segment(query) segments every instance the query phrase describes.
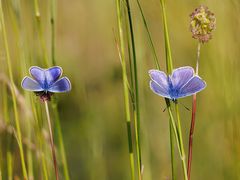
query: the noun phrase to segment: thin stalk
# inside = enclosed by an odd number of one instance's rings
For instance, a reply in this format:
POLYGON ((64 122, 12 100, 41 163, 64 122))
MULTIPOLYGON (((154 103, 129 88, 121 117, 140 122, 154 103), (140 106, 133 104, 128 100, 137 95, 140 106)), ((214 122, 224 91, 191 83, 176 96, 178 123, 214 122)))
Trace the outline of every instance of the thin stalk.
MULTIPOLYGON (((60 153, 63 165, 64 176, 66 180, 69 180, 70 178, 68 168, 66 155, 65 150, 62 133, 60 121, 56 100, 54 98, 52 105, 52 106, 56 121, 55 122, 56 127, 58 136, 58 141, 60 148, 60 153)), ((56 23, 56 0, 51 0, 51 53, 52 57, 51 58, 52 62, 51 62, 54 67, 56 64, 55 52, 56 30, 55 31, 56 23)))
POLYGON ((42 133, 41 134, 41 129, 39 125, 39 118, 37 114, 37 110, 35 105, 33 101, 33 97, 31 95, 31 101, 32 107, 34 118, 37 123, 36 122, 37 126, 36 124, 37 132, 37 136, 40 148, 39 148, 41 152, 40 153, 41 164, 42 166, 43 176, 45 180, 48 180, 48 175, 47 166, 43 151, 43 143, 44 139, 42 133))
MULTIPOLYGON (((70 178, 68 168, 67 161, 64 144, 60 121, 58 110, 58 106, 56 101, 57 100, 53 99, 52 106, 55 119, 55 123, 57 132, 58 143, 59 143, 61 159, 63 164, 63 171, 65 179, 65 180, 69 180, 70 178)), ((51 15, 50 19, 51 23, 51 63, 54 67, 56 65, 55 50, 56 45, 55 47, 56 35, 56 0, 51 0, 51 15)))
POLYGON ((151 34, 148 27, 147 22, 145 17, 140 3, 139 0, 137 0, 137 2, 142 18, 145 28, 147 32, 148 37, 152 51, 153 51, 154 58, 156 67, 158 68, 156 69, 160 69, 159 61, 157 55, 153 42, 152 37, 151 39, 151 34))
MULTIPOLYGON (((165 2, 164 0, 160 0, 162 9, 163 17, 164 34, 165 42, 165 47, 166 61, 167 73, 170 75, 173 69, 173 66, 171 54, 171 50, 169 37, 168 30, 166 13, 165 6, 165 2)), ((175 169, 174 164, 175 160, 174 151, 174 147, 173 136, 175 135, 177 141, 177 145, 178 149, 180 149, 178 141, 178 138, 176 130, 174 130, 173 122, 175 122, 173 118, 171 108, 171 104, 169 100, 167 99, 165 99, 167 107, 169 107, 168 109, 171 122, 172 122, 172 127, 170 122, 169 124, 170 134, 170 139, 171 157, 171 168, 172 178, 173 180, 176 179, 175 174, 175 169)))
MULTIPOLYGON (((133 75, 134 77, 133 72, 133 65, 132 61, 131 48, 131 44, 129 32, 129 24, 127 20, 125 23, 125 29, 124 29, 126 32, 127 49, 128 54, 129 68, 130 79, 130 83, 132 90, 134 87, 134 83, 133 85, 134 80, 133 75)), ((127 8, 124 8, 124 16, 126 17, 128 16, 128 12, 127 8)), ((132 96, 132 103, 134 102, 134 98, 132 96)), ((133 96, 133 93, 132 94, 133 96)))
POLYGON ((10 79, 11 87, 11 93, 12 97, 13 105, 15 120, 16 128, 17 130, 18 142, 20 153, 21 162, 22 166, 22 170, 24 178, 24 179, 28 179, 27 173, 23 147, 22 140, 22 136, 21 132, 20 123, 18 112, 17 102, 16 100, 15 87, 12 70, 12 66, 10 58, 10 53, 9 53, 7 37, 3 11, 2 4, 2 0, 0 0, 0 13, 2 29, 4 45, 6 53, 7 65, 9 75, 10 79))
POLYGON ((63 165, 63 171, 65 179, 65 180, 69 180, 70 179, 69 174, 67 160, 66 156, 64 143, 63 138, 61 127, 59 115, 58 111, 57 104, 56 100, 53 99, 52 106, 55 119, 55 124, 57 136, 57 138, 60 150, 60 154, 63 165))
MULTIPOLYGON (((187 168, 188 175, 188 179, 190 180, 191 176, 191 169, 192 159, 193 137, 195 124, 196 112, 197 98, 196 94, 193 95, 192 104, 192 112, 191 123, 189 136, 189 140, 188 155, 188 170, 187 168)), ((197 55, 196 69, 195 71, 197 76, 198 74, 199 68, 200 52, 201 48, 201 44, 202 43, 198 42, 197 55)))
POLYGON ((131 179, 134 180, 135 180, 135 173, 134 158, 133 147, 132 136, 131 121, 130 110, 129 97, 128 82, 126 65, 125 54, 124 39, 123 30, 122 17, 121 8, 121 4, 120 0, 116 0, 117 8, 118 26, 120 42, 120 47, 118 47, 119 57, 121 61, 122 67, 123 88, 124 92, 125 110, 126 121, 128 138, 129 157, 130 163, 131 175, 131 179))
MULTIPOLYGON (((29 179, 33 179, 34 178, 33 167, 33 161, 32 150, 29 148, 28 148, 26 153, 27 157, 28 167, 28 171, 29 179)), ((27 134, 29 140, 33 139, 31 138, 32 134, 31 136, 32 131, 31 133, 32 128, 30 122, 29 124, 30 119, 27 119, 28 123, 27 124, 28 127, 27 128, 28 133, 27 131, 28 136, 27 134)))
POLYGON ((13 165, 12 158, 12 154, 8 149, 7 154, 7 168, 8 180, 12 180, 13 178, 13 165))
POLYGON ((48 106, 48 102, 46 101, 44 101, 46 113, 48 124, 49 129, 50 141, 52 153, 52 155, 54 166, 56 178, 56 180, 59 180, 59 177, 57 164, 56 153, 54 143, 52 129, 51 123, 49 110, 48 106))
MULTIPOLYGON (((56 64, 55 51, 55 42, 56 36, 55 32, 56 14, 56 0, 51 0, 51 15, 50 19, 51 25, 51 64, 50 61, 48 59, 46 46, 45 41, 43 35, 42 28, 41 17, 39 9, 39 5, 38 0, 34 0, 35 12, 38 28, 38 33, 40 40, 41 45, 42 47, 42 51, 44 55, 44 64, 45 66, 49 66, 50 64, 55 66, 56 64)), ((70 180, 68 168, 66 155, 64 145, 61 127, 59 115, 57 107, 57 103, 55 99, 53 99, 52 104, 53 111, 55 119, 55 123, 57 131, 57 140, 60 147, 60 152, 61 158, 63 165, 64 176, 66 180, 70 180)))
POLYGON ((0 138, 0 180, 2 180, 2 175, 3 177, 2 172, 3 161, 2 158, 2 142, 0 138))
MULTIPOLYGON (((58 143, 60 147, 60 152, 61 158, 63 165, 64 176, 66 180, 69 180, 70 178, 68 168, 66 155, 65 150, 62 133, 58 109, 57 101, 54 99, 53 98, 52 105, 53 111, 55 119, 55 123, 57 132, 57 137, 58 143)), ((55 52, 56 30, 56 0, 51 0, 51 15, 50 19, 51 25, 51 65, 55 66, 56 64, 55 52)))
MULTIPOLYGON (((12 154, 10 150, 10 141, 11 141, 10 139, 11 137, 7 139, 7 147, 6 145, 7 153, 7 172, 8 180, 12 180, 13 178, 13 173, 12 154)), ((3 110, 4 120, 7 125, 10 123, 9 110, 8 108, 7 89, 6 85, 4 85, 3 90, 3 110)))
POLYGON ((42 51, 44 56, 44 60, 46 65, 49 66, 49 63, 47 53, 45 42, 43 34, 42 25, 41 18, 41 14, 39 8, 38 0, 34 0, 34 5, 35 15, 37 23, 37 27, 38 35, 40 40, 42 51))
POLYGON ((166 60, 167 62, 166 61, 167 67, 167 72, 170 74, 172 72, 173 68, 172 58, 171 54, 171 50, 169 36, 167 23, 167 19, 165 5, 165 0, 160 0, 162 9, 163 17, 164 29, 165 45, 166 60))
POLYGON ((137 62, 136 55, 135 44, 133 28, 131 13, 129 0, 126 0, 127 11, 128 17, 129 26, 131 43, 133 59, 133 63, 134 85, 134 91, 135 89, 134 98, 134 111, 135 131, 136 147, 137 155, 138 173, 139 179, 142 179, 142 168, 143 170, 141 155, 141 148, 140 129, 140 121, 139 96, 138 81, 137 62))
POLYGON ((184 175, 184 179, 187 180, 188 180, 187 170, 186 161, 184 146, 183 141, 182 132, 181 123, 179 110, 178 103, 179 102, 175 101, 175 107, 177 118, 178 128, 177 126, 178 130, 179 139, 181 154, 181 158, 183 170, 184 175))
POLYGON ((179 153, 181 157, 181 152, 180 139, 179 139, 177 127, 173 116, 172 109, 170 104, 170 100, 168 99, 166 99, 167 109, 170 119, 171 124, 172 126, 172 130, 176 140, 177 146, 177 148, 179 152, 179 153))
POLYGON ((51 46, 52 64, 54 66, 56 65, 55 54, 55 30, 56 14, 56 0, 51 0, 51 16, 50 20, 51 24, 51 46))
POLYGON ((171 120, 169 120, 169 124, 170 140, 171 158, 171 168, 172 176, 172 180, 175 180, 176 179, 175 172, 175 168, 174 163, 175 165, 175 160, 174 156, 175 158, 174 151, 174 142, 173 140, 174 136, 173 127, 171 123, 171 120))

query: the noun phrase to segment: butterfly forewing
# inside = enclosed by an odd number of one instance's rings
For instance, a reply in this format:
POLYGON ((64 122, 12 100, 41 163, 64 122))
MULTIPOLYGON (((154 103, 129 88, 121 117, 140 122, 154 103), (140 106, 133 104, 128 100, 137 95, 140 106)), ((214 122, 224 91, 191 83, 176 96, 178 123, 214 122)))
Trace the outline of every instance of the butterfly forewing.
POLYGON ((48 90, 50 92, 56 93, 61 92, 67 92, 71 90, 71 84, 68 78, 64 77, 58 80, 53 84, 52 85, 48 90))
POLYGON ((22 81, 21 85, 22 85, 23 88, 27 90, 36 92, 41 91, 43 91, 43 89, 39 84, 38 82, 29 77, 25 77, 22 81))
POLYGON ((45 74, 44 72, 45 70, 41 68, 36 66, 32 66, 29 70, 32 77, 41 85, 43 85, 45 81, 45 74))
POLYGON ((62 74, 62 68, 58 66, 53 66, 55 67, 50 68, 46 70, 45 69, 45 74, 46 80, 48 85, 50 86, 58 80, 62 74))
POLYGON ((168 79, 165 73, 161 71, 155 70, 150 70, 149 73, 151 79, 150 83, 150 87, 154 93, 155 93, 161 96, 169 98, 170 97, 169 94, 169 88, 168 79))
POLYGON ((194 75, 194 69, 192 67, 186 66, 187 67, 182 67, 175 69, 170 77, 172 83, 173 89, 176 89, 177 90, 183 87, 194 75))

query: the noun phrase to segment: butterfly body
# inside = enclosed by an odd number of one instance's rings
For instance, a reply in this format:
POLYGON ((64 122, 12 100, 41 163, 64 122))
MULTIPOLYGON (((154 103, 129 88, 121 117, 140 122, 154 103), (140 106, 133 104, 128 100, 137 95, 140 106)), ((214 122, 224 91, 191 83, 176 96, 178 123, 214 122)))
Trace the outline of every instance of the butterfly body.
POLYGON ((192 67, 186 66, 175 69, 171 75, 166 75, 163 71, 155 70, 150 70, 149 73, 151 79, 150 82, 150 87, 154 93, 155 93, 160 96, 170 99, 174 101, 179 98, 184 98, 182 97, 190 96, 196 93, 201 91, 206 87, 206 83, 198 76, 194 74, 194 71, 192 67))
POLYGON ((58 66, 55 66, 47 69, 43 69, 39 67, 35 66, 32 66, 29 70, 30 73, 32 77, 30 77, 26 76, 22 81, 22 87, 27 90, 32 91, 44 101, 46 100, 50 100, 51 96, 55 93, 67 92, 71 90, 71 84, 68 78, 64 77, 60 78, 62 74, 62 68, 58 66))

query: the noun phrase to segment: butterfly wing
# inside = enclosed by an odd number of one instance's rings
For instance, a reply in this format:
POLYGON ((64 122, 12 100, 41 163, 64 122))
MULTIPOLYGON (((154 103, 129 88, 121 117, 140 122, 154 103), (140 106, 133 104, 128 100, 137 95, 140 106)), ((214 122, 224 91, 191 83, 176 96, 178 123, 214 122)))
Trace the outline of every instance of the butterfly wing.
POLYGON ((170 77, 173 87, 174 90, 177 90, 183 87, 194 75, 194 69, 192 67, 186 66, 185 67, 181 67, 174 70, 173 71, 171 76, 170 77))
POLYGON ((70 80, 66 77, 64 77, 58 80, 54 83, 52 84, 48 90, 50 92, 56 93, 60 92, 58 93, 63 92, 67 92, 71 90, 71 85, 70 80))
POLYGON ((157 70, 150 70, 149 73, 151 79, 150 83, 150 87, 152 91, 158 95, 163 97, 170 98, 169 91, 169 89, 168 78, 164 72, 157 70))
POLYGON ((195 76, 193 77, 180 89, 178 93, 178 97, 175 98, 180 98, 193 95, 194 94, 203 90, 206 86, 206 82, 202 80, 199 76, 195 76))
POLYGON ((58 80, 62 74, 63 71, 61 67, 57 66, 55 66, 50 68, 46 70, 45 69, 45 74, 46 80, 48 85, 50 86, 58 80))
POLYGON ((23 89, 26 89, 27 90, 36 92, 43 91, 42 87, 40 86, 38 82, 33 79, 29 77, 25 77, 22 81, 21 85, 23 89))
POLYGON ((41 68, 36 66, 31 66, 33 67, 30 67, 29 71, 31 75, 34 79, 35 80, 41 85, 43 86, 41 87, 44 87, 45 79, 45 70, 41 68))

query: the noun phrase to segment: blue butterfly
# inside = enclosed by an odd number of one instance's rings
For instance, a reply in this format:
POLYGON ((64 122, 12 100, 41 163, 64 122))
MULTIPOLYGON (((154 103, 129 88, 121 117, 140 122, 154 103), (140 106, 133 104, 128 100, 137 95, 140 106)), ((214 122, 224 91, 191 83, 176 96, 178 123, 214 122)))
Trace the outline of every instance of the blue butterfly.
POLYGON ((22 82, 21 84, 23 89, 34 92, 38 95, 39 95, 42 100, 50 100, 51 94, 56 93, 67 92, 71 90, 71 85, 70 80, 66 77, 64 77, 60 78, 62 74, 63 71, 61 67, 57 66, 52 67, 47 69, 43 69, 39 67, 35 66, 31 66, 29 70, 30 74, 31 74, 32 78, 27 76, 23 78, 22 82))
POLYGON ((190 96, 194 94, 203 90, 206 86, 206 82, 204 81, 198 76, 194 74, 194 70, 192 67, 186 66, 185 67, 181 67, 174 70, 173 70, 172 74, 167 76, 163 71, 155 70, 150 70, 149 73, 151 79, 150 82, 150 87, 153 92, 160 96, 170 99, 174 101, 179 98, 190 96))

